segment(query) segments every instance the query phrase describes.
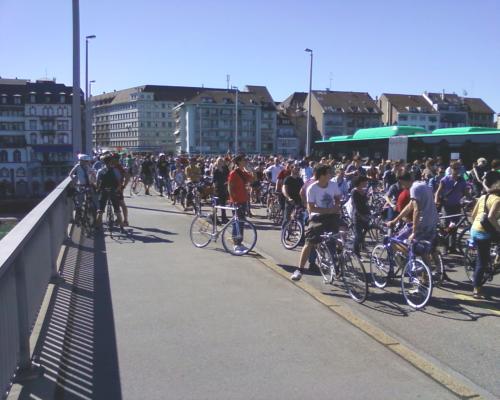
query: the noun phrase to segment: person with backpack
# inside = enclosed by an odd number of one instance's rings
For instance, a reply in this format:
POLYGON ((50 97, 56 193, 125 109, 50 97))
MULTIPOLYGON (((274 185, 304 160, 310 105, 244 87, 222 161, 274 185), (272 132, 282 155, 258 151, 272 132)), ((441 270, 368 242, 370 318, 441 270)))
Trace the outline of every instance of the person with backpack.
POLYGON ((102 157, 102 161, 106 165, 97 172, 97 182, 98 206, 96 222, 96 226, 99 228, 102 224, 102 216, 107 204, 108 199, 110 199, 119 225, 122 231, 123 229, 123 222, 120 209, 120 201, 119 197, 120 193, 120 182, 113 168, 113 156, 109 154, 102 157))
POLYGON ((471 229, 471 239, 477 245, 478 252, 475 269, 473 276, 473 298, 479 298, 483 297, 481 290, 485 267, 490 263, 490 249, 492 241, 498 241, 500 237, 500 227, 499 223, 500 217, 500 181, 498 181, 491 186, 488 193, 479 198, 472 213, 473 223, 471 229))

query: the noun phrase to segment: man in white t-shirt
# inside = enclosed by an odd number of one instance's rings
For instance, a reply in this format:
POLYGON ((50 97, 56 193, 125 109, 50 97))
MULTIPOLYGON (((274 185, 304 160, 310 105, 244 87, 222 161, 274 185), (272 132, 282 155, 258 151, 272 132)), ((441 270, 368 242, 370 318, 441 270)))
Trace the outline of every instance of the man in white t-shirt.
POLYGON ((264 171, 266 175, 270 175, 271 182, 274 188, 275 183, 276 185, 278 175, 284 168, 279 162, 279 160, 276 156, 274 159, 274 164, 269 167, 264 171))
POLYGON ((338 232, 340 217, 341 193, 338 186, 335 182, 330 181, 330 168, 325 165, 320 165, 315 169, 314 174, 316 181, 308 187, 306 194, 307 206, 310 218, 305 234, 305 244, 301 253, 298 267, 291 277, 292 280, 301 280, 302 272, 311 252, 312 248, 322 241, 321 235, 327 232, 338 232))

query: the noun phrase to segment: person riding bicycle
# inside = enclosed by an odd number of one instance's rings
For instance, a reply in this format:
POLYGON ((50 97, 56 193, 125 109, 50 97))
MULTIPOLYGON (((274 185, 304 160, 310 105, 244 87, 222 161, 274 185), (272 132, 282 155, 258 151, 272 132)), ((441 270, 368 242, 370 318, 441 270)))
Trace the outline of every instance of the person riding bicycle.
POLYGON ((290 219, 292 211, 296 207, 302 206, 302 203, 300 194, 300 190, 304 183, 300 175, 300 166, 297 160, 293 165, 291 170, 291 174, 284 179, 282 189, 282 193, 284 197, 285 201, 284 212, 283 216, 282 229, 283 229, 290 219))
POLYGON ((84 195, 84 191, 80 190, 80 188, 92 187, 92 185, 95 181, 94 172, 90 166, 90 162, 92 161, 92 157, 86 154, 77 154, 78 162, 71 170, 68 175, 77 186, 76 199, 77 204, 81 205, 83 203, 84 195))
POLYGON ((471 239, 477 245, 478 252, 475 269, 473 276, 473 294, 474 298, 479 298, 483 297, 482 290, 482 283, 485 269, 490 262, 490 248, 492 242, 500 240, 500 181, 496 181, 489 189, 489 192, 478 199, 472 213, 473 223, 471 229, 471 239))
POLYGON ((99 197, 97 214, 96 225, 99 228, 102 224, 102 216, 109 198, 111 201, 118 223, 123 231, 123 223, 120 208, 119 194, 120 188, 120 182, 113 168, 113 156, 109 154, 102 157, 102 161, 104 162, 105 166, 98 171, 97 176, 97 190, 99 197))
POLYGON ((330 170, 329 166, 325 165, 318 165, 313 173, 316 181, 309 186, 306 194, 307 206, 310 217, 305 234, 305 244, 301 252, 298 268, 294 272, 291 277, 292 280, 300 280, 302 276, 302 272, 311 252, 312 248, 321 242, 321 235, 327 232, 338 232, 340 219, 341 203, 341 193, 336 183, 331 181, 330 170))
MULTIPOLYGON (((246 209, 248 202, 248 192, 246 186, 247 184, 252 182, 253 176, 246 168, 246 159, 244 155, 238 155, 233 160, 234 168, 230 173, 228 177, 228 187, 229 197, 232 204, 237 207, 237 214, 239 219, 243 221, 246 217, 246 209)), ((243 252, 247 249, 242 244, 243 233, 242 229, 244 228, 240 224, 240 232, 241 238, 236 238, 236 228, 233 226, 233 232, 234 248, 235 252, 243 252)))
POLYGON ((201 170, 197 164, 197 162, 196 158, 191 158, 190 163, 186 168, 185 171, 186 177, 188 181, 193 183, 195 184, 200 182, 202 175, 202 174, 201 170))
POLYGON ((351 194, 353 209, 352 215, 354 231, 354 237, 353 250, 356 255, 361 258, 361 248, 364 243, 364 236, 369 227, 370 215, 370 208, 368 204, 367 188, 369 183, 369 177, 361 175, 352 180, 353 187, 351 194))
POLYGON ((148 154, 143 162, 142 161, 141 168, 141 173, 143 181, 145 188, 145 193, 146 195, 150 195, 150 194, 149 190, 154 181, 154 172, 155 168, 154 163, 152 159, 152 155, 148 154))

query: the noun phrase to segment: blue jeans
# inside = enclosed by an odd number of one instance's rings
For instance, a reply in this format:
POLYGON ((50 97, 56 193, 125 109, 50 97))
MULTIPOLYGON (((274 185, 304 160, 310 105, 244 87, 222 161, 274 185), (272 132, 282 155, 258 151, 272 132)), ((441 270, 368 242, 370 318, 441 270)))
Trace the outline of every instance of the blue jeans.
MULTIPOLYGON (((240 204, 233 204, 238 207, 236 212, 238 217, 240 221, 239 223, 233 222, 232 231, 232 235, 233 241, 235 245, 241 245, 243 239, 244 229, 244 225, 242 221, 246 221, 246 211, 247 203, 240 204)), ((233 214, 234 216, 234 211, 233 214)))

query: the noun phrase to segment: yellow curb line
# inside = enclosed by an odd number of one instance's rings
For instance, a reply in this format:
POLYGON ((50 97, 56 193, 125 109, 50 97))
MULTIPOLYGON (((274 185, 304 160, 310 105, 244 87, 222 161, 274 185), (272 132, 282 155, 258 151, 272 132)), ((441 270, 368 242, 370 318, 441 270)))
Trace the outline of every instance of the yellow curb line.
POLYGON ((431 362, 419 355, 413 350, 403 344, 374 325, 360 318, 354 313, 344 306, 334 301, 331 296, 323 294, 321 291, 303 281, 290 281, 288 272, 257 252, 259 256, 255 258, 274 272, 286 279, 301 289, 322 304, 351 324, 411 364, 423 373, 453 393, 461 398, 474 399, 484 399, 480 395, 447 373, 431 362))
POLYGON ((468 295, 454 294, 454 297, 460 300, 471 302, 471 306, 483 309, 498 315, 500 315, 500 311, 483 306, 485 305, 473 304, 479 302, 484 301, 484 299, 476 299, 472 296, 468 295))

